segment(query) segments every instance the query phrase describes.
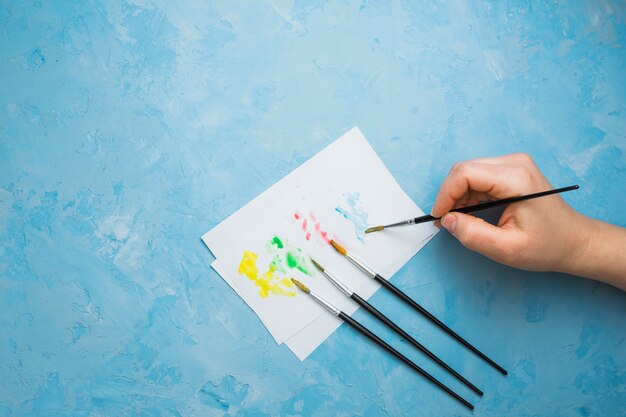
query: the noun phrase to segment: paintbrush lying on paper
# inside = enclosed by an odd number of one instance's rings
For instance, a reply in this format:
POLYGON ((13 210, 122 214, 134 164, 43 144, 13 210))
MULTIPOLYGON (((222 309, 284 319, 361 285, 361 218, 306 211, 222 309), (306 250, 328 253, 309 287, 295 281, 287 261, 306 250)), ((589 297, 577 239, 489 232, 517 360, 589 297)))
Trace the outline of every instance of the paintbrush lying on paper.
POLYGON ((430 351, 368 302, 354 292, 312 258, 311 259, 312 263, 342 292, 347 296, 353 300, 367 311, 421 351, 454 376, 478 395, 482 396, 483 392, 448 365, 430 351))
POLYGON ((360 323, 331 304, 323 298, 313 292, 306 286, 292 277, 292 280, 297 287, 309 295, 330 312, 341 319, 362 334, 392 354, 414 370, 419 373, 469 409, 473 410, 474 406, 455 392, 435 378, 373 333, 360 323))
POLYGON ((335 250, 348 259, 355 265, 369 276, 419 312, 438 326, 485 361, 504 375, 507 375, 507 371, 472 345, 429 312, 390 282, 385 279, 353 256, 349 253, 341 246, 333 240, 330 241, 335 250))
MULTIPOLYGON (((573 185, 571 186, 545 191, 537 193, 514 197, 491 201, 475 205, 453 209, 449 211, 451 212, 470 213, 491 208, 528 200, 546 196, 578 189, 579 185, 573 185)), ((384 230, 388 228, 402 226, 413 225, 438 220, 441 218, 430 215, 422 215, 424 216, 417 217, 403 221, 383 226, 370 227, 365 230, 365 234, 384 230)))

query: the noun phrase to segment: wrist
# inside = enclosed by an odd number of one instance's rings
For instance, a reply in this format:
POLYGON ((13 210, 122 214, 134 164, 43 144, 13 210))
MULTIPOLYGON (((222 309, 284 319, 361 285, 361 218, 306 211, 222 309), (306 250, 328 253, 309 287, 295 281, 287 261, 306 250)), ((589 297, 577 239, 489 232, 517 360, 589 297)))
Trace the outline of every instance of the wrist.
POLYGON ((563 261, 556 270, 562 272, 578 276, 587 276, 586 272, 591 269, 594 258, 595 245, 596 223, 594 219, 585 216, 574 211, 574 217, 572 223, 567 225, 568 231, 570 238, 567 240, 566 251, 563 256, 563 261))
POLYGON ((573 254, 571 263, 561 271, 587 278, 598 280, 626 291, 626 229, 580 215, 582 220, 579 236, 579 250, 573 254))

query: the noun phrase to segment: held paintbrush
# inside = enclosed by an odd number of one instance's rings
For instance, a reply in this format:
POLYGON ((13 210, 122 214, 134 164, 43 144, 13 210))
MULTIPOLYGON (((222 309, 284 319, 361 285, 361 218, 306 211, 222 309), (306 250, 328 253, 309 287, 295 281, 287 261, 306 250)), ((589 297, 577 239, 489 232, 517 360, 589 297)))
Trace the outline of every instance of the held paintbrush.
POLYGON ((375 317, 417 348, 442 367, 454 376, 460 381, 480 396, 484 395, 482 391, 444 362, 406 332, 386 316, 348 287, 313 259, 311 258, 312 263, 342 292, 375 317))
POLYGON ((423 315, 470 350, 497 370, 504 375, 507 375, 507 371, 472 345, 442 322, 390 282, 385 279, 348 252, 340 245, 333 240, 330 241, 336 251, 345 257, 365 273, 406 303, 423 315))
POLYGON ((373 333, 360 323, 331 304, 323 298, 313 292, 306 286, 298 280, 292 278, 292 280, 297 287, 309 295, 330 312, 341 319, 356 330, 383 348, 434 384, 443 390, 470 410, 474 410, 474 406, 455 392, 435 378, 373 333))
MULTIPOLYGON (((533 199, 550 195, 578 189, 579 185, 573 185, 567 187, 559 188, 532 194, 496 200, 465 207, 458 208, 450 210, 450 212, 469 213, 518 202, 533 199)), ((411 225, 423 223, 438 220, 441 218, 430 215, 425 215, 403 221, 382 226, 371 227, 365 230, 365 233, 370 233, 384 230, 387 228, 411 225)))

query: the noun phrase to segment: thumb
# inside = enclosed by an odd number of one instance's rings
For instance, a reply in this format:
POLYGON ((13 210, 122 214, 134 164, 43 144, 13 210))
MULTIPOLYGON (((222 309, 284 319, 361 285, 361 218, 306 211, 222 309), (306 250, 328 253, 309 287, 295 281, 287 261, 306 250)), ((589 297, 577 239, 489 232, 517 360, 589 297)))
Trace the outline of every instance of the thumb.
POLYGON ((493 259, 501 262, 506 261, 507 254, 511 254, 515 240, 514 231, 503 229, 488 223, 481 219, 471 215, 456 212, 446 214, 441 218, 441 223, 461 244, 469 249, 483 254, 493 259))

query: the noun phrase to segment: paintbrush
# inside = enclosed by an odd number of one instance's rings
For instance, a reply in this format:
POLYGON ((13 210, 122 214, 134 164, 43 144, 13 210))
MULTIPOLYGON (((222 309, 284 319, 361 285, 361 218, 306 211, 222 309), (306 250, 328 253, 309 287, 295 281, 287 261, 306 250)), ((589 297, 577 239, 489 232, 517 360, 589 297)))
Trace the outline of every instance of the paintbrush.
POLYGON ((476 348, 455 332, 407 295, 394 285, 357 259, 336 242, 331 239, 331 243, 335 250, 348 259, 361 270, 395 295, 415 309, 442 329, 485 361, 505 376, 509 373, 503 368, 476 348))
POLYGON ((383 348, 434 384, 443 390, 470 410, 474 409, 473 405, 431 375, 384 341, 360 323, 334 306, 323 298, 319 296, 298 280, 292 278, 292 280, 297 287, 309 295, 330 312, 341 319, 369 339, 383 348))
POLYGON ((353 300, 367 311, 421 351, 434 361, 453 375, 464 384, 480 396, 482 396, 483 392, 435 355, 429 350, 402 329, 386 316, 348 287, 318 263, 314 259, 310 258, 312 262, 337 288, 347 296, 353 300))
MULTIPOLYGON (((451 212, 469 213, 509 204, 528 200, 546 196, 578 189, 579 185, 573 185, 571 186, 565 187, 526 195, 491 201, 470 206, 453 209, 449 211, 451 212)), ((424 216, 417 217, 403 221, 382 226, 369 227, 365 230, 365 234, 384 230, 387 228, 411 225, 423 223, 438 220, 441 218, 430 215, 422 215, 424 216)))

